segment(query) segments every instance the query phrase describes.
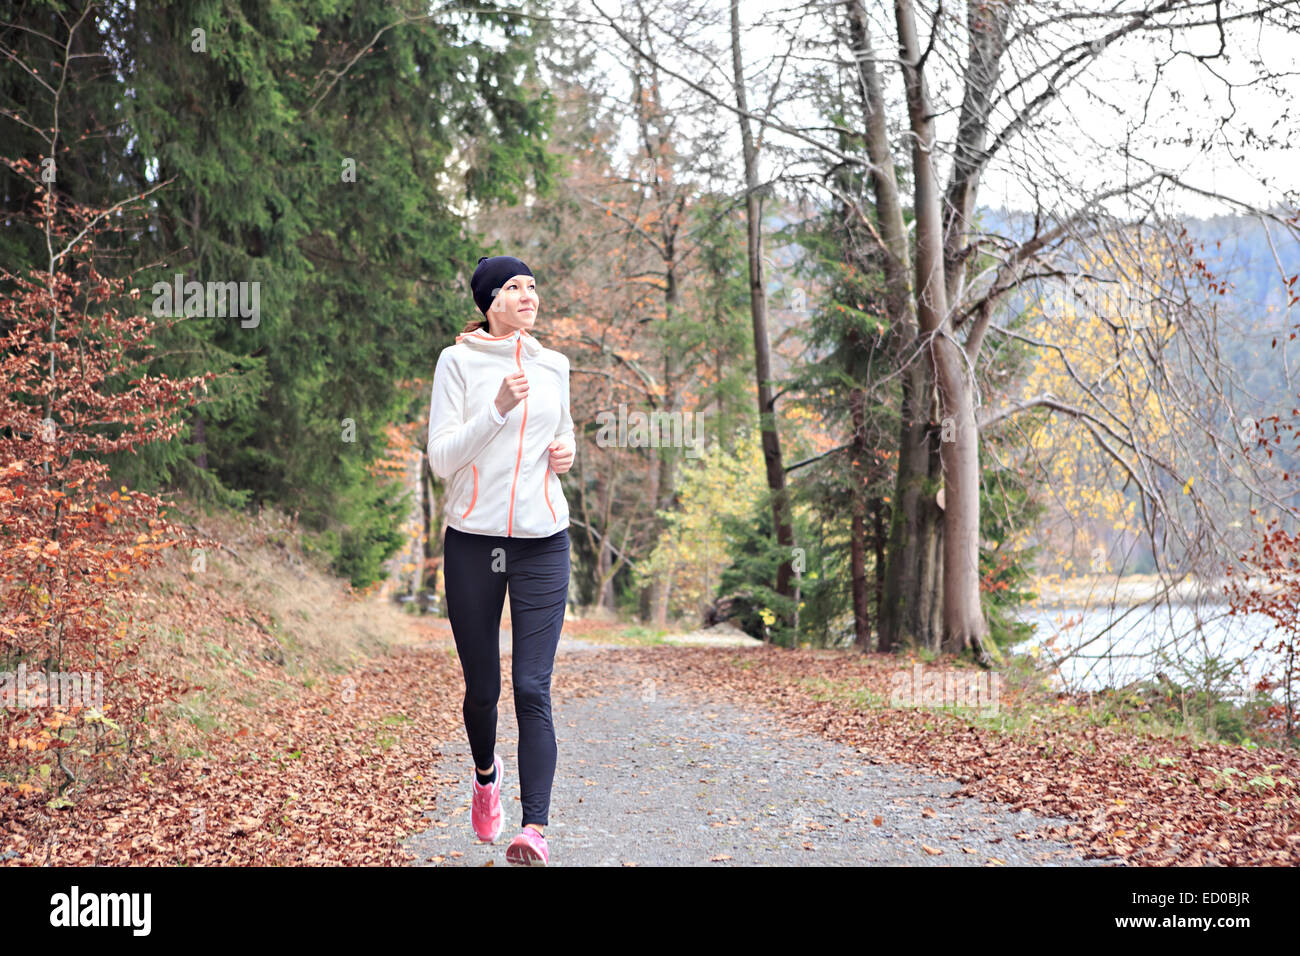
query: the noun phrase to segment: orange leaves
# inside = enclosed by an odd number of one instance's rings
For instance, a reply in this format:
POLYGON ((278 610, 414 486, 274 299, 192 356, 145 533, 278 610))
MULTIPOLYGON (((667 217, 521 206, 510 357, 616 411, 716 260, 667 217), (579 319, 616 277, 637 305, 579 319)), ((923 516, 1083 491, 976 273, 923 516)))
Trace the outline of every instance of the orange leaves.
MULTIPOLYGON (((134 371, 123 364, 122 348, 148 337, 148 315, 125 316, 103 304, 121 291, 121 283, 98 274, 90 261, 81 261, 77 272, 52 275, 53 297, 43 282, 13 277, 15 289, 0 301, 9 349, 0 351, 0 402, 21 426, 0 454, 0 502, 6 534, 0 540, 0 614, 5 655, 35 670, 48 668, 49 686, 77 693, 91 673, 98 693, 109 684, 115 699, 139 708, 171 697, 169 682, 139 666, 136 646, 117 633, 113 608, 131 597, 119 577, 154 563, 160 537, 183 538, 183 528, 156 518, 163 502, 157 497, 105 486, 109 473, 106 454, 168 437, 164 409, 178 403, 191 384, 157 377, 129 380, 136 388, 106 385, 121 371, 134 371), (59 309, 59 336, 47 335, 52 309, 59 309), (119 434, 101 426, 148 424, 119 434), (76 361, 68 361, 71 341, 80 343, 76 361)), ((124 706, 111 723, 78 705, 69 712, 48 710, 56 692, 50 689, 21 708, 0 708, 0 769, 8 780, 31 780, 31 793, 56 786, 67 780, 47 752, 58 750, 80 783, 102 763, 85 755, 90 722, 111 746, 122 723, 136 723, 141 715, 124 706), (29 726, 36 714, 46 714, 38 731, 29 726)))

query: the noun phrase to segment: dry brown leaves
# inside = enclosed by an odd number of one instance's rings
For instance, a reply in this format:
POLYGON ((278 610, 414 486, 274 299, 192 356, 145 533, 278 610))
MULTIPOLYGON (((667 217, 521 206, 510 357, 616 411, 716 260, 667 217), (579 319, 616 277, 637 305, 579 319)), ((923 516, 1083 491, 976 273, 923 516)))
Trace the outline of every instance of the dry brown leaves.
POLYGON ((405 835, 428 826, 421 816, 435 790, 440 741, 463 733, 460 711, 464 682, 446 641, 398 649, 390 656, 373 659, 314 688, 276 696, 266 692, 280 672, 272 664, 245 659, 242 665, 257 676, 241 676, 228 704, 248 721, 236 730, 204 735, 201 757, 166 756, 152 766, 148 754, 139 754, 120 781, 81 795, 74 807, 50 811, 42 801, 0 797, 1 849, 14 853, 8 865, 397 865, 415 860, 398 846, 405 835), (258 695, 253 708, 240 700, 245 694, 258 695))

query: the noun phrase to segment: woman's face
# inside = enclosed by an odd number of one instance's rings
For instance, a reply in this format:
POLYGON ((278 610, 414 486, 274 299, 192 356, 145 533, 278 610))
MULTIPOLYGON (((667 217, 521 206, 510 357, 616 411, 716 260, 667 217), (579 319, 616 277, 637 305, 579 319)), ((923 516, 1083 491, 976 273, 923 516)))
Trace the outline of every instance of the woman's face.
POLYGON ((539 305, 534 276, 528 275, 516 275, 505 282, 489 310, 490 325, 496 328, 492 334, 504 335, 519 329, 533 330, 539 305))

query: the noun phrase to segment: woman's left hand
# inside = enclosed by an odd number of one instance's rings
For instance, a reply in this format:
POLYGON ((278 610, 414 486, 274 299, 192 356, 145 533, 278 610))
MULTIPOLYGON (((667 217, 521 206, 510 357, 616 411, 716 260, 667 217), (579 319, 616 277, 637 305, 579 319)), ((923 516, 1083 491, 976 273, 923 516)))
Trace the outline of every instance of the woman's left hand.
POLYGON ((548 447, 550 458, 550 467, 555 474, 563 474, 570 469, 574 460, 574 451, 562 442, 555 440, 548 447))

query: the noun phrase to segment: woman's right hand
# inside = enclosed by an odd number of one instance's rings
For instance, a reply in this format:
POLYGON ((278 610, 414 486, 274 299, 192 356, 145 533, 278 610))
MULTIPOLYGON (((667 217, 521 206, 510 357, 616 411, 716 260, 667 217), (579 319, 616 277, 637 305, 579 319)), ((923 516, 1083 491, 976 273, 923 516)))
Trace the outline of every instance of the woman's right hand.
POLYGON ((524 372, 520 370, 504 377, 495 402, 498 413, 503 417, 513 408, 527 397, 529 386, 524 372))

